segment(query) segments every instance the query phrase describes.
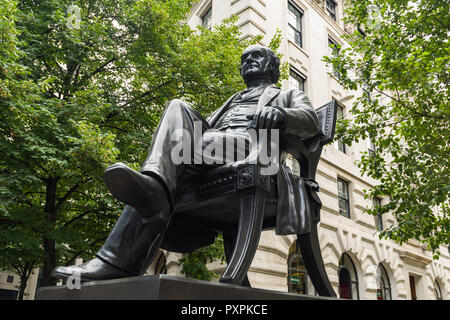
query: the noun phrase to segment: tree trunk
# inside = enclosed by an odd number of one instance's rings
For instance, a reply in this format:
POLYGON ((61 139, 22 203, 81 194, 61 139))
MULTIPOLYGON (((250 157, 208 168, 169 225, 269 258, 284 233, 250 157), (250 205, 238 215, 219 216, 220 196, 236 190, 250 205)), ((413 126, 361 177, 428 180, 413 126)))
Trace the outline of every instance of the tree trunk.
POLYGON ((51 277, 51 274, 53 270, 56 266, 56 259, 55 240, 51 239, 44 239, 44 252, 43 275, 43 286, 52 286, 56 285, 57 280, 51 277))
POLYGON ((27 284, 29 277, 31 274, 32 265, 29 263, 25 263, 25 265, 22 271, 22 272, 19 273, 20 277, 20 283, 18 297, 17 299, 19 300, 23 300, 24 295, 27 284))
MULTIPOLYGON (((43 286, 52 286, 56 285, 56 279, 51 278, 51 274, 56 265, 56 257, 55 240, 48 238, 44 236, 43 242, 44 250, 43 275, 43 286)), ((44 210, 46 214, 52 230, 55 228, 57 214, 56 213, 56 189, 58 178, 51 178, 47 180, 46 195, 46 202, 44 210)))
POLYGON ((27 284, 28 279, 23 279, 21 276, 21 282, 19 287, 19 291, 17 300, 23 300, 24 294, 27 284))

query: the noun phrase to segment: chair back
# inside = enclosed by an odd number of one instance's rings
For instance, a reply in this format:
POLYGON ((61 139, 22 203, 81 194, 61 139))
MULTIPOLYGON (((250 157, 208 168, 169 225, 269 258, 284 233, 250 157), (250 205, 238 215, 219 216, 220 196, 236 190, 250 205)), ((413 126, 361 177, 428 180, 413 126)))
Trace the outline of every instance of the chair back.
POLYGON ((316 110, 319 120, 321 128, 323 135, 320 140, 320 143, 322 146, 332 141, 334 137, 337 115, 337 104, 336 100, 333 100, 328 103, 322 106, 316 110))
POLYGON ((336 100, 333 100, 317 109, 316 112, 318 116, 320 128, 321 129, 320 138, 315 137, 306 141, 297 148, 299 157, 296 159, 299 161, 301 170, 301 176, 305 178, 315 179, 315 175, 319 160, 322 152, 323 146, 334 140, 335 130, 337 115, 337 104, 336 100))

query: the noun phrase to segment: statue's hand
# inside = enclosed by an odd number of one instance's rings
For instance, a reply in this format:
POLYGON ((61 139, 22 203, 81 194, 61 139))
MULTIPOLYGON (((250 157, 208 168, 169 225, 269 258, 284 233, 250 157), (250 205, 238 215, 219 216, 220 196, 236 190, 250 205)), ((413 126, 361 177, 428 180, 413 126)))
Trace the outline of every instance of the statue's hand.
POLYGON ((252 120, 247 128, 258 129, 277 129, 284 130, 286 127, 286 121, 287 123, 286 115, 281 108, 267 106, 263 108, 258 111, 253 115, 248 115, 247 118, 252 120))

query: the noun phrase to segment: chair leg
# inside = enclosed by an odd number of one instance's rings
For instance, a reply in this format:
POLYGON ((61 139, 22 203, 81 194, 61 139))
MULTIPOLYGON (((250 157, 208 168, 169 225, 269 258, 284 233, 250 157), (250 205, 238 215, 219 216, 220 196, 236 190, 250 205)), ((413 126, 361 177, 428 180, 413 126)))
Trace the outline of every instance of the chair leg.
MULTIPOLYGON (((227 264, 229 264, 231 260, 237 237, 237 230, 226 232, 223 234, 223 238, 224 244, 223 242, 224 248, 225 256, 227 264)), ((246 274, 241 285, 247 287, 251 287, 247 274, 246 274)))
POLYGON ((226 269, 220 280, 221 283, 229 283, 238 285, 242 285, 246 276, 248 270, 251 264, 259 242, 263 220, 265 200, 262 196, 258 195, 256 190, 255 193, 242 196, 240 200, 240 211, 239 224, 235 242, 234 249, 226 269))
POLYGON ((306 270, 317 292, 321 296, 336 297, 336 294, 332 287, 325 270, 318 238, 317 228, 317 224, 312 224, 310 233, 298 235, 298 242, 304 262, 306 270))

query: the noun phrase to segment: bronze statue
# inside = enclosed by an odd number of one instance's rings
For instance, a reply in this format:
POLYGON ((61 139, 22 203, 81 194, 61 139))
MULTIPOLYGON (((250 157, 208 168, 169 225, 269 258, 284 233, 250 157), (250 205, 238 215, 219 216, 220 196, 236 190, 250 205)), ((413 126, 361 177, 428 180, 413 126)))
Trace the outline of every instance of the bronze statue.
MULTIPOLYGON (((214 161, 185 161, 174 163, 173 158, 174 148, 180 145, 180 138, 173 135, 175 129, 195 136, 195 130, 200 130, 203 135, 201 145, 197 150, 204 151, 219 141, 231 140, 244 142, 244 158, 249 156, 251 149, 246 143, 249 139, 247 132, 251 129, 279 130, 281 150, 296 150, 300 144, 305 151, 316 150, 323 134, 318 116, 304 93, 296 89, 282 90, 275 86, 279 78, 279 59, 270 49, 253 44, 242 53, 240 72, 247 86, 244 91, 236 93, 206 120, 196 111, 180 100, 173 100, 167 106, 152 140, 149 152, 140 173, 121 163, 110 166, 104 174, 107 187, 115 198, 126 205, 121 215, 102 248, 98 252, 95 258, 79 266, 57 267, 53 272, 53 277, 65 279, 76 273, 85 281, 103 280, 142 275, 160 248, 178 252, 188 252, 212 242, 220 228, 212 226, 209 231, 205 228, 201 231, 191 222, 178 223, 174 217, 189 186, 196 185, 197 176, 222 165, 214 161)), ((276 183, 274 214, 272 221, 278 234, 308 234, 313 223, 319 220, 320 201, 316 195, 317 185, 310 174, 306 180, 295 178, 285 165, 281 165, 278 172, 270 183, 276 183)), ((231 250, 236 244, 236 239, 228 239, 224 232, 227 260, 231 259, 231 250)), ((243 272, 234 283, 249 285, 246 274, 252 255, 243 272)), ((323 295, 334 295, 329 284, 323 295)), ((225 185, 228 180, 225 176, 216 183, 225 185)), ((192 160, 199 155, 194 150, 193 155, 185 153, 192 160)), ((223 203, 223 211, 230 210, 229 204, 223 203)), ((186 147, 195 149, 195 140, 186 147)), ((208 216, 215 216, 213 211, 208 216)), ((315 168, 308 169, 315 172, 315 168)))

